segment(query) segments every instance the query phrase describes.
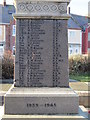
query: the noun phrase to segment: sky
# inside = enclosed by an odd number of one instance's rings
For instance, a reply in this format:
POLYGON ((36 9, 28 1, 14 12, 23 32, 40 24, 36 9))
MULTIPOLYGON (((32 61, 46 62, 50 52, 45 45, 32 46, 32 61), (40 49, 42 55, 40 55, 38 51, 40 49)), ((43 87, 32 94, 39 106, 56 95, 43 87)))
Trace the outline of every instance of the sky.
MULTIPOLYGON (((90 0, 71 0, 71 3, 69 5, 71 9, 71 13, 79 15, 82 15, 87 16, 88 14, 88 3, 90 0)), ((13 0, 6 0, 7 4, 13 4, 13 0)), ((3 0, 0 0, 0 4, 3 3, 3 0)))

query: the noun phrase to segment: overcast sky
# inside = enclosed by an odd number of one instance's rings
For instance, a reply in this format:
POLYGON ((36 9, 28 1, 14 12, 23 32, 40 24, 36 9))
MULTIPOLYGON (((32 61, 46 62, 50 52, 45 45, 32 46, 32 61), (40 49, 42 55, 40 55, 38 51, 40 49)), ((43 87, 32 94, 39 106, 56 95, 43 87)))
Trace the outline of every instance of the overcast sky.
MULTIPOLYGON (((80 15, 88 15, 88 3, 90 0, 71 0, 71 2, 69 6, 71 7, 71 13, 77 14, 80 15)), ((13 0, 6 0, 7 4, 13 4, 13 0)), ((0 4, 3 3, 3 0, 0 0, 0 4)))

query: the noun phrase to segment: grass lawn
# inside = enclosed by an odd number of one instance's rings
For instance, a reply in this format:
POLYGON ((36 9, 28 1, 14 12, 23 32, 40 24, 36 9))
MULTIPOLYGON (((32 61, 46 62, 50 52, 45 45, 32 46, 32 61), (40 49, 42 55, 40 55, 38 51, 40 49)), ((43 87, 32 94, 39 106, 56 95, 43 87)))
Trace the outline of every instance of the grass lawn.
POLYGON ((70 79, 77 80, 81 82, 90 82, 90 75, 86 74, 88 75, 80 74, 77 74, 73 75, 69 75, 70 79))
POLYGON ((0 84, 0 91, 8 91, 12 85, 13 84, 0 84))

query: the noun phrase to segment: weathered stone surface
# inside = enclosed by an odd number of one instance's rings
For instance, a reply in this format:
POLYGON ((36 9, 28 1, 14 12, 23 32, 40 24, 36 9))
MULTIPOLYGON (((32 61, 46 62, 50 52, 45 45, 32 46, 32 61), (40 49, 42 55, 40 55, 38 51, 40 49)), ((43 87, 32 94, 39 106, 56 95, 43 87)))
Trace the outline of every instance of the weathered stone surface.
POLYGON ((88 108, 89 106, 90 108, 90 91, 76 91, 76 92, 79 96, 79 105, 82 105, 88 108))
POLYGON ((79 109, 79 113, 75 115, 76 114, 66 115, 4 115, 2 119, 3 120, 89 120, 87 110, 82 106, 80 106, 79 109))
POLYGON ((6 95, 5 100, 5 114, 16 114, 14 115, 19 114, 23 115, 30 114, 28 115, 37 114, 61 114, 78 113, 78 106, 79 106, 78 102, 78 98, 77 94, 73 92, 70 88, 31 88, 33 89, 25 88, 15 88, 11 90, 11 92, 6 95))
POLYGON ((0 93, 0 106, 3 106, 4 102, 4 97, 5 93, 0 93))
POLYGON ((33 18, 38 19, 36 18, 40 19, 42 18, 45 19, 69 19, 70 17, 71 16, 67 14, 67 6, 70 1, 71 0, 43 0, 45 1, 39 0, 33 0, 35 1, 31 0, 24 0, 26 1, 20 0, 13 0, 15 1, 14 3, 16 8, 16 12, 17 13, 13 14, 14 18, 18 19, 19 17, 19 19, 22 18, 31 18, 31 19, 33 18))
POLYGON ((43 0, 45 1, 39 0, 33 0, 35 1, 31 0, 24 0, 26 1, 20 0, 14 0, 15 2, 14 1, 16 8, 16 13, 19 14, 19 13, 22 14, 20 13, 27 14, 28 12, 29 16, 31 13, 31 17, 32 16, 37 14, 37 16, 47 16, 45 15, 50 16, 56 16, 62 14, 66 14, 67 12, 67 4, 71 1, 69 0, 57 0, 59 1, 55 0, 43 0))
POLYGON ((56 3, 46 2, 48 3, 44 2, 42 2, 36 3, 38 2, 29 3, 31 2, 26 3, 26 2, 27 1, 18 3, 17 8, 17 13, 26 13, 33 14, 37 13, 37 15, 41 15, 44 14, 42 15, 46 14, 44 15, 48 14, 46 15, 54 14, 55 16, 55 14, 59 15, 62 14, 66 14, 67 12, 67 3, 56 3))
POLYGON ((17 86, 24 87, 22 86, 31 87, 67 87, 69 86, 68 69, 68 49, 67 30, 67 20, 38 20, 24 19, 20 19, 18 20, 17 21, 17 26, 16 45, 16 53, 15 72, 15 79, 16 83, 15 86, 17 86))

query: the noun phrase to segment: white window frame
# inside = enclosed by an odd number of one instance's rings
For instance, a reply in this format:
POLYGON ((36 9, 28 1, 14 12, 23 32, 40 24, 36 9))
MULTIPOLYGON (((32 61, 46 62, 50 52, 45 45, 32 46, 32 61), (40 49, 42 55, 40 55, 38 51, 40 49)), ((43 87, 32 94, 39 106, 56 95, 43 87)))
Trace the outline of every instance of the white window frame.
POLYGON ((16 25, 13 25, 12 28, 12 36, 15 36, 16 34, 16 25))

